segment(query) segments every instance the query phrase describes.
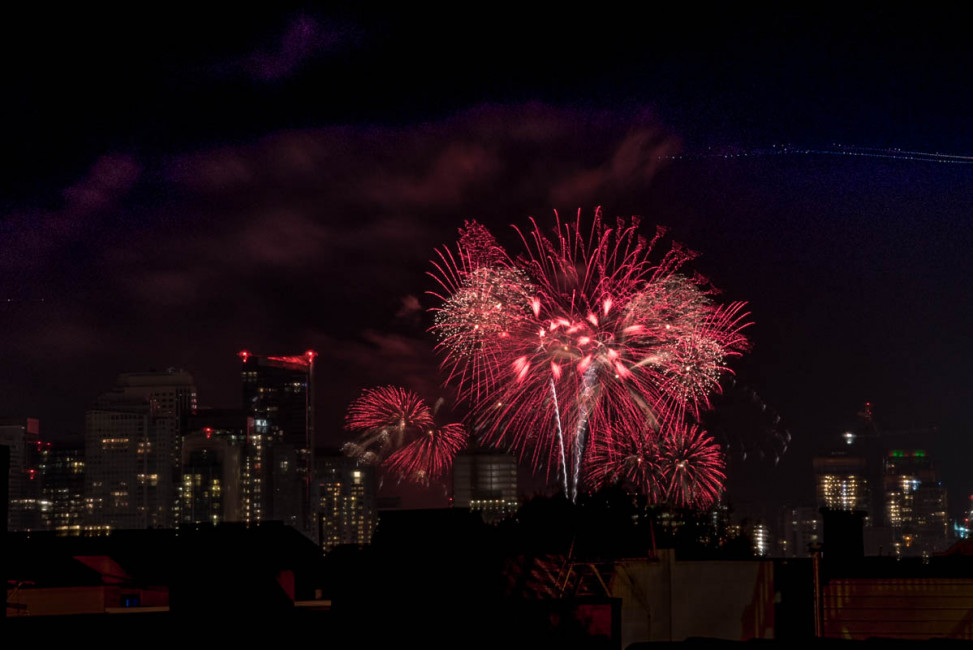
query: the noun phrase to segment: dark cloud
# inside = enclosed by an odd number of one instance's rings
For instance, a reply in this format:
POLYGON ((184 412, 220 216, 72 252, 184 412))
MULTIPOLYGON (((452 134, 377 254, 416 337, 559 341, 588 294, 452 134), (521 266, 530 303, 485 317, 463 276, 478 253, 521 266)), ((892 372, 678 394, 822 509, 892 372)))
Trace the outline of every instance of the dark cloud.
POLYGON ((243 75, 258 83, 280 82, 300 73, 302 69, 318 59, 354 48, 361 38, 361 32, 353 23, 324 18, 303 12, 284 17, 281 27, 267 43, 259 45, 253 43, 253 50, 238 58, 213 65, 209 69, 214 76, 243 75))
MULTIPOLYGON (((224 383, 239 348, 277 354, 316 346, 328 364, 330 393, 348 396, 370 384, 403 384, 433 399, 442 393, 433 344, 427 333, 430 280, 426 274, 435 248, 452 244, 464 219, 472 217, 499 223, 498 235, 528 216, 527 205, 551 212, 550 187, 573 202, 564 208, 589 207, 606 190, 633 191, 651 180, 671 142, 641 117, 615 115, 610 129, 604 119, 536 104, 528 106, 484 106, 443 120, 410 127, 352 126, 275 132, 241 145, 212 147, 150 161, 114 154, 97 159, 84 179, 66 189, 63 208, 31 219, 9 215, 2 220, 10 235, 0 242, 5 264, 17 259, 40 272, 20 275, 32 291, 56 297, 47 326, 12 321, 6 343, 39 363, 57 353, 72 376, 108 375, 148 367, 185 366, 198 380, 202 404, 227 405, 236 399, 238 388, 224 383)), ((80 396, 69 402, 75 412, 48 416, 55 422, 78 418, 85 405, 80 396)), ((337 422, 345 404, 328 400, 322 422, 337 422)), ((18 387, 7 381, 4 410, 16 411, 18 387)))
POLYGON ((583 170, 554 186, 551 191, 552 205, 588 204, 594 197, 612 197, 629 194, 633 191, 648 186, 656 174, 680 148, 675 138, 664 133, 657 126, 636 128, 619 143, 610 159, 583 170))
MULTIPOLYGON (((64 192, 66 205, 65 211, 70 214, 85 215, 105 210, 118 201, 135 184, 140 172, 140 167, 131 156, 116 154, 103 156, 96 161, 86 178, 79 183, 68 188, 64 192)), ((68 236, 75 233, 68 231, 68 236)))
POLYGON ((52 210, 31 209, 0 216, 0 266, 19 270, 48 268, 61 264, 65 255, 65 247, 84 245, 97 237, 97 233, 137 182, 141 171, 140 165, 130 156, 119 154, 107 154, 97 159, 83 178, 63 191, 61 204, 52 210))

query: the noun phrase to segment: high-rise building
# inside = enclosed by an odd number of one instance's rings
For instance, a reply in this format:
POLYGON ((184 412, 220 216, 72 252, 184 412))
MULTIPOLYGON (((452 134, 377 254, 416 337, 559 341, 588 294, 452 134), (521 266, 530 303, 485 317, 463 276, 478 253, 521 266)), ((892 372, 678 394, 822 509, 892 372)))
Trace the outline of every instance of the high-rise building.
POLYGON ((196 407, 196 391, 191 375, 181 370, 170 369, 162 372, 127 373, 120 375, 113 390, 100 396, 85 414, 85 496, 88 528, 93 530, 157 528, 174 528, 179 519, 180 500, 177 489, 181 473, 181 438, 185 419, 196 407))
POLYGON ((8 531, 29 531, 43 528, 41 513, 41 491, 40 456, 43 446, 40 436, 39 420, 34 418, 0 418, 0 444, 9 449, 9 470, 7 517, 8 531))
POLYGON ((809 557, 811 545, 822 543, 823 524, 820 509, 813 507, 786 507, 781 513, 781 518, 779 524, 778 551, 781 557, 809 557))
POLYGON ((479 447, 471 447, 456 454, 453 465, 453 506, 482 512, 484 521, 496 521, 514 513, 519 506, 517 461, 513 455, 492 449, 479 447))
POLYGON ((816 497, 818 507, 836 510, 870 512, 871 486, 869 481, 866 458, 852 451, 833 451, 830 455, 814 457, 812 461, 816 484, 816 497))
POLYGON ((349 544, 362 545, 370 543, 377 523, 377 478, 374 466, 361 463, 334 450, 316 456, 313 486, 314 514, 318 529, 318 535, 322 549, 326 553, 339 545, 349 544))
POLYGON ((179 489, 181 503, 180 524, 187 524, 235 522, 244 521, 244 485, 243 462, 246 449, 245 420, 240 409, 201 409, 189 417, 183 442, 181 458, 182 476, 179 489))
POLYGON ((933 463, 924 450, 916 449, 898 449, 889 451, 885 461, 883 483, 888 523, 892 531, 896 555, 916 555, 927 556, 945 549, 949 543, 949 534, 947 510, 947 489, 939 479, 933 463))
POLYGON ((973 495, 970 495, 967 506, 966 512, 963 518, 954 523, 954 535, 960 539, 969 539, 973 534, 973 495))
POLYGON ((60 534, 79 534, 83 529, 85 513, 84 488, 84 451, 79 448, 57 448, 47 445, 42 453, 41 471, 42 477, 42 501, 47 505, 42 510, 45 529, 54 531, 60 534))
POLYGON ((245 412, 247 441, 244 462, 244 517, 247 522, 280 521, 295 528, 313 539, 317 537, 311 505, 311 484, 313 469, 314 421, 313 370, 316 353, 309 351, 299 356, 259 356, 245 351, 239 353, 242 363, 243 408, 245 412))
POLYGON ((769 552, 771 542, 769 528, 764 522, 758 521, 753 524, 751 531, 752 549, 754 554, 761 557, 766 557, 769 552))

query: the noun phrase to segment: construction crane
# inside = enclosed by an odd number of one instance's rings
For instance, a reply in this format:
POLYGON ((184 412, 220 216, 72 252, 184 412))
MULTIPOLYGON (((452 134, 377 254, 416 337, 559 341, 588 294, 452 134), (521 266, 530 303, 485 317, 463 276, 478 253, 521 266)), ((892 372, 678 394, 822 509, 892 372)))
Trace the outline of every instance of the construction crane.
POLYGON ((841 436, 847 444, 852 445, 857 438, 878 439, 900 436, 917 435, 928 436, 938 434, 938 429, 934 426, 919 427, 896 429, 890 429, 880 428, 875 421, 872 402, 866 401, 857 415, 859 423, 855 431, 846 431, 841 436))

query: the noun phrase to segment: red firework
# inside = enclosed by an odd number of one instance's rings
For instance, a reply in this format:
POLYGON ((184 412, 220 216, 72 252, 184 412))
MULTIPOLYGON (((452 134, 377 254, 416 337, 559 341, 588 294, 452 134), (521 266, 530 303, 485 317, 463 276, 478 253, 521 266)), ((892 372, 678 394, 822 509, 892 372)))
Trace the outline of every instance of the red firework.
POLYGON ((443 475, 455 455, 464 445, 467 437, 465 427, 459 424, 436 425, 433 412, 417 394, 399 387, 386 386, 363 390, 361 395, 350 405, 346 415, 345 428, 359 434, 357 439, 342 446, 344 453, 364 463, 380 465, 401 479, 424 483, 443 475))
POLYGON ((440 478, 447 473, 457 452, 465 446, 467 439, 465 427, 457 422, 438 427, 432 427, 423 432, 412 442, 391 454, 383 465, 387 470, 401 478, 420 484, 425 484, 432 480, 440 478))
POLYGON ((661 460, 658 437, 656 432, 648 429, 638 433, 617 436, 613 439, 598 439, 592 442, 587 462, 586 481, 590 486, 599 487, 620 483, 646 496, 651 503, 665 502, 667 495, 666 480, 661 460))
POLYGON ((715 440, 699 427, 693 425, 688 427, 680 427, 663 436, 660 442, 660 459, 666 490, 667 500, 674 505, 681 507, 707 508, 712 505, 719 499, 725 480, 725 464, 722 452, 715 440))
POLYGON ((488 443, 511 446, 533 465, 563 478, 565 490, 575 497, 581 477, 590 475, 588 451, 630 443, 616 432, 675 429, 710 406, 709 398, 717 390, 728 359, 746 350, 744 303, 718 305, 705 281, 680 271, 696 254, 674 245, 655 262, 651 256, 665 233, 659 228, 651 241, 638 234, 638 219, 605 226, 599 209, 588 234, 582 232, 580 214, 574 223, 557 221, 552 235, 546 235, 535 222, 527 233, 518 231, 526 252, 515 258, 505 254, 482 226, 467 224, 455 253, 441 250, 433 275, 444 289, 432 329, 438 335, 447 376, 473 408, 473 423, 488 443))

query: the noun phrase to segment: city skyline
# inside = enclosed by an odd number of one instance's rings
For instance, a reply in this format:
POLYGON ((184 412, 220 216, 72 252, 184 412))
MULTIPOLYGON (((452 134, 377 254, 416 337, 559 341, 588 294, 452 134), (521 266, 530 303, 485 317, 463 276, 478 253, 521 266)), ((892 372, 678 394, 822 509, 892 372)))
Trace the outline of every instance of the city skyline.
MULTIPOLYGON (((813 509, 823 504, 842 510, 861 510, 868 513, 873 524, 879 524, 885 516, 887 504, 882 489, 882 458, 906 455, 924 457, 930 468, 939 468, 941 459, 927 453, 923 437, 929 433, 925 430, 881 432, 873 423, 870 404, 866 404, 856 426, 836 436, 811 458, 812 482, 801 486, 794 500, 740 502, 731 482, 727 482, 720 507, 729 505, 738 521, 774 522, 788 508, 805 507, 813 509), (819 477, 819 462, 822 467, 837 463, 837 474, 855 481, 859 475, 872 483, 871 493, 875 500, 869 503, 856 486, 840 485, 840 496, 823 497, 819 477)), ((314 445, 315 454, 336 455, 376 473, 381 490, 375 496, 396 501, 396 508, 432 508, 452 506, 455 486, 454 463, 441 475, 420 484, 397 474, 382 464, 356 458, 353 452, 330 445, 314 445)), ((182 369, 170 368, 164 371, 155 370, 120 373, 113 388, 94 401, 86 413, 88 422, 104 410, 107 398, 128 400, 126 408, 133 411, 167 408, 172 400, 168 392, 146 394, 136 399, 124 391, 156 391, 162 384, 183 382, 191 386, 192 374, 182 369)), ((228 407, 198 403, 193 389, 192 410, 185 413, 186 423, 175 430, 187 441, 202 437, 210 438, 216 430, 211 425, 216 423, 240 437, 250 425, 262 426, 252 415, 262 413, 261 408, 240 403, 228 407)), ((297 373, 311 384, 310 366, 317 354, 309 349, 302 355, 262 357, 242 350, 237 356, 243 363, 242 389, 248 393, 247 383, 254 381, 255 362, 264 360, 297 373)), ((561 477, 545 477, 545 472, 518 461, 514 466, 520 486, 516 493, 521 501, 555 492, 560 488, 561 477)), ((43 420, 36 418, 8 418, 8 422, 31 422, 33 437, 54 453, 81 451, 81 457, 86 457, 84 439, 57 442, 53 447, 43 431, 43 420)), ((956 526, 964 526, 969 512, 968 500, 960 499, 961 507, 947 512, 950 535, 956 526)), ((470 438, 468 446, 464 445, 456 460, 481 448, 481 442, 470 438)), ((515 452, 501 447, 482 447, 491 454, 516 457, 515 452)), ((950 478, 937 469, 935 484, 948 491, 950 478)), ((276 380, 285 388, 289 377, 286 373, 276 380)), ((346 430, 347 442, 354 442, 352 430, 346 430)), ((246 521, 248 517, 240 514, 230 520, 246 521)), ((246 481, 242 481, 235 489, 246 490, 246 481)), ((633 486, 642 494, 641 486, 633 486)), ((270 405, 280 398, 271 398, 270 405)))
POLYGON ((970 314, 971 152, 966 71, 973 58, 951 16, 916 16, 892 9, 846 14, 717 12, 704 18, 674 15, 638 29, 619 16, 525 18, 520 24, 489 15, 478 28, 441 33, 405 11, 371 18, 340 4, 333 11, 280 11, 259 16, 158 16, 173 39, 160 40, 143 29, 113 30, 95 14, 11 21, 3 43, 11 63, 8 155, 17 162, 0 196, 1 415, 35 417, 53 441, 79 439, 85 411, 120 373, 177 367, 193 374, 202 405, 233 407, 239 394, 237 353, 319 353, 317 444, 340 446, 345 408, 364 388, 396 384, 460 410, 443 388, 431 334, 429 260, 472 217, 506 239, 531 217, 550 228, 554 213, 591 215, 600 204, 607 218, 640 216, 647 237, 656 224, 669 227, 672 238, 701 253, 694 267, 751 311, 753 352, 732 365, 715 423, 734 447, 728 480, 743 500, 795 499, 812 485, 812 453, 857 424, 857 412, 870 401, 884 430, 936 428, 927 442, 949 486, 952 516, 964 511, 973 480, 963 468, 973 446, 966 434, 970 314))

